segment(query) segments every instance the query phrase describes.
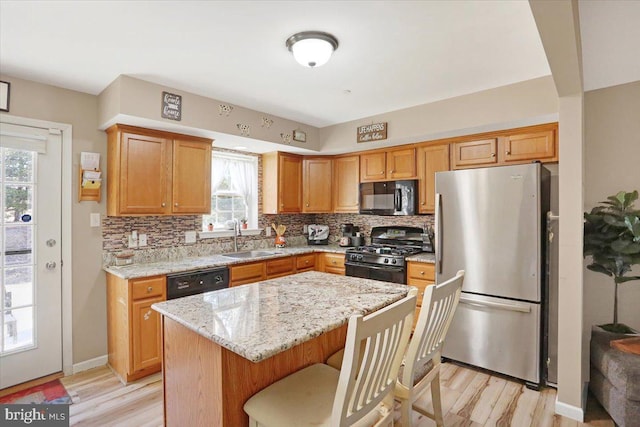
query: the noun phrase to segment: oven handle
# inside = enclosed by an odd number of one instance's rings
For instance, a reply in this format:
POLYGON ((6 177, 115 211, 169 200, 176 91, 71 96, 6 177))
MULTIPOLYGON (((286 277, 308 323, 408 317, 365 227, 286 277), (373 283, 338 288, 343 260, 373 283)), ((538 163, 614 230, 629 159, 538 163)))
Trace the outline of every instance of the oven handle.
POLYGON ((345 266, 362 267, 371 269, 376 270, 392 271, 397 272, 403 272, 404 268, 400 267, 388 266, 377 266, 369 264, 357 263, 349 262, 345 262, 345 266))
POLYGON ((394 190, 394 209, 396 212, 402 210, 402 197, 401 188, 400 190, 399 188, 394 190))

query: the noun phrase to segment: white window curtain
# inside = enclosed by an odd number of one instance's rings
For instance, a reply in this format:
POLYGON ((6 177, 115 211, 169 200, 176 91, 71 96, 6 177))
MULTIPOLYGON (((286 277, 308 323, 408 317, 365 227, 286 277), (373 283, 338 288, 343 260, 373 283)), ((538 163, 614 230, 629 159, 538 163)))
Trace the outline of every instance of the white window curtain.
POLYGON ((213 195, 217 191, 225 177, 225 170, 227 166, 229 160, 225 158, 222 158, 214 156, 212 159, 212 174, 211 191, 213 195))
POLYGON ((253 227, 257 227, 257 212, 255 212, 257 205, 257 183, 256 166, 254 161, 244 161, 236 160, 229 163, 229 173, 233 190, 243 196, 247 207, 249 224, 253 227))

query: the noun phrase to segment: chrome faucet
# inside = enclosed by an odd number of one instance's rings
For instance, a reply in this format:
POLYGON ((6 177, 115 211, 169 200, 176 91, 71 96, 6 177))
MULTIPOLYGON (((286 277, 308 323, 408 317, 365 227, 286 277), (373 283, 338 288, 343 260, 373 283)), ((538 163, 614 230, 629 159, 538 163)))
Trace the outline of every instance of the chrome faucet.
POLYGON ((240 225, 238 219, 233 219, 234 227, 234 252, 238 252, 238 244, 237 240, 238 236, 242 236, 241 231, 240 225))

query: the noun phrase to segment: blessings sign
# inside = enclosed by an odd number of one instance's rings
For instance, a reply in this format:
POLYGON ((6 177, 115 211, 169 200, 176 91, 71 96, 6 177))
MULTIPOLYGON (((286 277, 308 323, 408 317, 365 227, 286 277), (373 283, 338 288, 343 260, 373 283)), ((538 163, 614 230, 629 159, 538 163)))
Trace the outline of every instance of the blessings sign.
POLYGON ((383 123, 378 123, 366 125, 358 127, 357 136, 357 143, 368 142, 378 140, 383 140, 387 138, 387 122, 381 122, 383 123))

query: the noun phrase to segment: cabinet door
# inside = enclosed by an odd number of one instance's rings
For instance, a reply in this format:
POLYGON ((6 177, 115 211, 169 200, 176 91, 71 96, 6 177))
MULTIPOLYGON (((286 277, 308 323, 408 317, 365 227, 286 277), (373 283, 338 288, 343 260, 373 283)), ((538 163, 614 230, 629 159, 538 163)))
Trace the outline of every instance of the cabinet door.
POLYGON ((305 158, 303 161, 303 201, 302 212, 307 213, 330 213, 332 208, 332 160, 329 158, 305 158))
POLYGON ((272 260, 266 261, 266 275, 267 279, 275 278, 290 275, 294 273, 295 269, 295 257, 289 257, 279 258, 272 260))
POLYGON ((230 265, 230 286, 236 286, 244 284, 257 282, 266 279, 265 262, 256 262, 239 265, 230 265))
POLYGON ((172 212, 188 214, 209 214, 211 209, 211 143, 183 140, 174 140, 173 145, 172 201, 172 212))
POLYGON ((322 267, 321 271, 328 273, 336 274, 341 275, 345 275, 345 254, 329 253, 325 253, 321 255, 322 259, 321 265, 322 267))
POLYGON ((163 301, 163 298, 153 298, 136 301, 133 301, 132 306, 132 366, 133 372, 137 372, 147 368, 155 367, 161 364, 161 329, 160 314, 151 308, 152 304, 163 301))
POLYGON ((171 140, 158 137, 146 136, 129 133, 122 133, 120 156, 119 209, 119 214, 164 214, 170 212, 167 179, 171 162, 171 140))
POLYGON ((503 138, 504 163, 538 160, 548 160, 556 157, 556 153, 555 134, 554 130, 548 130, 539 132, 511 135, 503 138))
POLYGON ((279 164, 278 173, 278 197, 280 204, 279 213, 297 213, 301 212, 302 200, 302 193, 301 189, 302 177, 302 159, 298 156, 280 154, 278 160, 279 164))
POLYGON ((434 146, 420 147, 418 150, 418 163, 419 189, 419 213, 435 213, 435 176, 436 172, 445 171, 449 170, 449 145, 438 145, 434 146))
POLYGON ((311 254, 298 255, 296 258, 296 272, 300 272, 311 271, 315 269, 315 265, 316 253, 309 253, 311 254))
POLYGON ((416 162, 415 149, 412 148, 408 149, 394 150, 387 152, 386 156, 387 168, 387 178, 397 180, 416 178, 416 162))
POLYGON ((453 165, 453 169, 459 169, 467 167, 490 165, 493 165, 497 163, 497 138, 475 141, 461 142, 452 144, 453 153, 452 157, 453 165))
POLYGON ((334 159, 333 170, 333 190, 334 196, 333 211, 341 213, 359 213, 359 193, 360 171, 360 161, 359 156, 349 156, 334 159))
POLYGON ((386 168, 386 153, 382 152, 372 153, 360 155, 360 182, 385 180, 386 176, 385 170, 386 168))

